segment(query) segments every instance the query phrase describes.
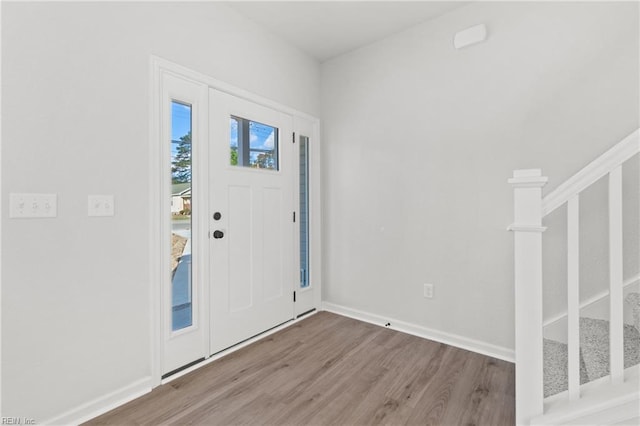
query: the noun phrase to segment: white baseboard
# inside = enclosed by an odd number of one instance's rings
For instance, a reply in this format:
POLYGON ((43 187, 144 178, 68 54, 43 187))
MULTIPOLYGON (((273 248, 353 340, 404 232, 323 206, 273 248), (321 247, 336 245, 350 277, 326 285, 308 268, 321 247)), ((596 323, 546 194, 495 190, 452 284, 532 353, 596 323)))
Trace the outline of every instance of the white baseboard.
POLYGON ((636 425, 639 423, 629 423, 640 417, 640 412, 639 408, 640 400, 636 398, 611 404, 606 407, 587 410, 587 409, 578 410, 573 414, 568 414, 563 418, 554 418, 548 419, 544 416, 531 422, 531 425, 538 426, 555 426, 562 425, 583 426, 624 425, 631 424, 636 425))
POLYGON ((637 398, 632 400, 604 410, 585 416, 578 418, 566 423, 568 425, 580 426, 591 425, 617 425, 624 424, 629 425, 633 424, 636 425, 639 423, 630 423, 636 420, 640 414, 639 410, 640 402, 637 398))
POLYGON ((151 391, 152 389, 152 382, 151 377, 146 377, 108 394, 90 401, 42 423, 46 425, 78 425, 139 397, 151 391))
POLYGON ((586 426, 591 425, 604 425, 625 424, 640 416, 640 366, 635 365, 624 370, 624 382, 617 384, 611 384, 609 375, 580 386, 580 399, 569 401, 567 391, 545 399, 544 406, 545 414, 533 419, 530 425, 541 426, 574 425, 586 426))
POLYGON ((415 324, 343 306, 327 302, 323 302, 322 309, 327 311, 384 327, 388 323, 392 324, 386 328, 388 328, 460 348, 474 352, 510 362, 515 362, 515 355, 514 350, 461 336, 432 329, 415 324))

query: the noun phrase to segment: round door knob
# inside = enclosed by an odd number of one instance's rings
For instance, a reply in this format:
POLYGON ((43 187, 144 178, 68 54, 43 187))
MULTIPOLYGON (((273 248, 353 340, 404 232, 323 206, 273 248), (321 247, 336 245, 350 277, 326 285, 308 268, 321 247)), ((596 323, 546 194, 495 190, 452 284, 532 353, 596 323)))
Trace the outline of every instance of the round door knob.
POLYGON ((224 233, 221 231, 220 230, 216 230, 215 232, 214 230, 213 237, 216 239, 220 239, 224 237, 224 233))

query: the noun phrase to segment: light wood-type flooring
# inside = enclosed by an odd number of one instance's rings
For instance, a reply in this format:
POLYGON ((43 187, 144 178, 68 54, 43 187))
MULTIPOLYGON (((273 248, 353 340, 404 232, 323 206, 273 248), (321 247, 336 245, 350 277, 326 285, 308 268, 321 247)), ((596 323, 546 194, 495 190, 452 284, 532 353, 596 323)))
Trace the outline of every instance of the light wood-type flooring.
POLYGON ((401 425, 513 425, 515 408, 514 387, 514 364, 407 334, 326 312, 320 312, 287 328, 155 389, 150 393, 90 421, 89 425, 166 424, 225 425, 373 425, 378 424, 401 425))

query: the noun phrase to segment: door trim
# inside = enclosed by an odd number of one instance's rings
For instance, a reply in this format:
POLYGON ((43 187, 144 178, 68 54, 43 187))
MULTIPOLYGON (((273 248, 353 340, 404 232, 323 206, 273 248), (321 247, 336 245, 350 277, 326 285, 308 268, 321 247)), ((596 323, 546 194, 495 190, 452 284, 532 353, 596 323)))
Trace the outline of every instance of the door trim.
MULTIPOLYGON (((168 227, 168 219, 157 213, 163 209, 164 196, 169 190, 169 179, 165 179, 167 172, 162 151, 162 75, 166 73, 207 86, 246 100, 292 115, 294 119, 293 130, 297 133, 296 118, 313 123, 314 135, 308 135, 314 139, 310 168, 311 179, 310 198, 310 215, 311 263, 316 266, 310 270, 315 290, 315 310, 321 310, 321 237, 320 154, 319 119, 313 116, 200 73, 157 56, 150 54, 149 81, 149 139, 148 143, 149 191, 148 197, 149 213, 148 219, 149 247, 150 351, 152 386, 156 387, 162 383, 162 348, 163 342, 161 285, 163 277, 169 269, 169 256, 170 244, 163 234, 168 227)), ((205 361, 184 370, 185 373, 206 364, 217 357, 211 357, 205 361)), ((260 338, 272 333, 267 331, 260 338)), ((294 320, 282 327, 294 324, 294 320)))

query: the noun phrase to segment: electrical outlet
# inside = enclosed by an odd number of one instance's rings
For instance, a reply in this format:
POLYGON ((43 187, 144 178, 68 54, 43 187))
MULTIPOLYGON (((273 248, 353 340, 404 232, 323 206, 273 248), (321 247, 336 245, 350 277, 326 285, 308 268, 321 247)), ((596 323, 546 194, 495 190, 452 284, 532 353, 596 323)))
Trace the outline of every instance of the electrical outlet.
POLYGON ((433 284, 424 284, 424 293, 423 293, 425 298, 433 298, 434 296, 434 288, 433 284))
POLYGON ((10 218, 50 218, 57 217, 57 194, 44 194, 22 193, 10 193, 10 218))
POLYGON ((114 216, 114 195, 88 195, 88 216, 99 217, 114 216))

